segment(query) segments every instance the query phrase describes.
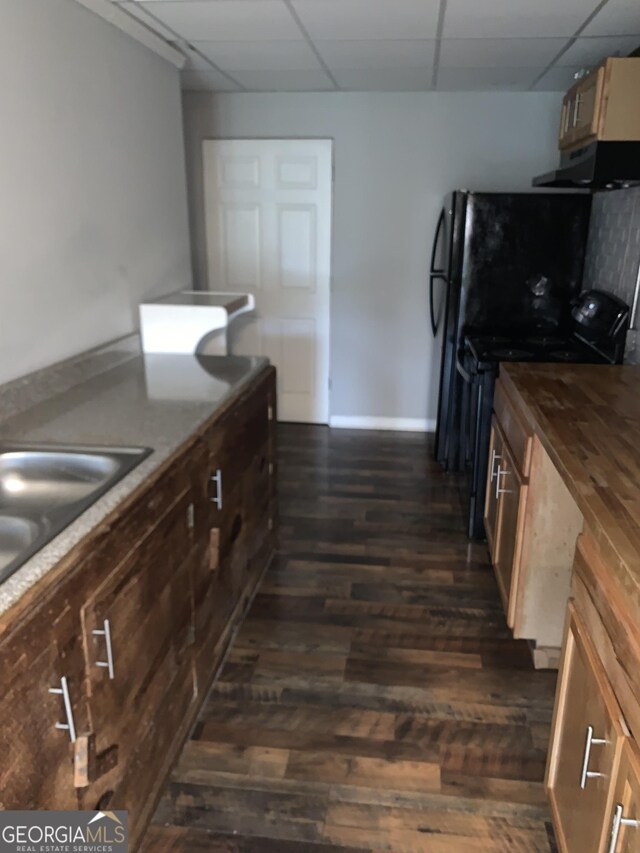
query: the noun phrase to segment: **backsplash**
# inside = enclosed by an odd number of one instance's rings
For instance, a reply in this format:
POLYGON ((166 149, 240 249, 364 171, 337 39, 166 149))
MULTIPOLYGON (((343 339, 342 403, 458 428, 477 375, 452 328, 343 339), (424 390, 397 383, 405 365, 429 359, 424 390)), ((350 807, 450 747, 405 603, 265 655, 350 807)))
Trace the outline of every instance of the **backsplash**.
MULTIPOLYGON (((598 288, 613 292, 631 306, 638 277, 640 262, 640 186, 628 189, 600 192, 594 196, 585 269, 584 288, 598 288)), ((626 361, 640 364, 640 331, 630 331, 627 340, 626 361)))

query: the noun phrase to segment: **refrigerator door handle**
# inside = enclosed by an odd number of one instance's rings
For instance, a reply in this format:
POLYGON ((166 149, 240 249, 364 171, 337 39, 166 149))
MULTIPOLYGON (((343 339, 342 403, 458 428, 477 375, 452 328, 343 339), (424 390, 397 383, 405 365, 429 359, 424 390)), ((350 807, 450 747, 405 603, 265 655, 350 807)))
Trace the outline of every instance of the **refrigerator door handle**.
POLYGON ((438 330, 438 319, 436 315, 434 300, 434 281, 439 280, 444 281, 447 287, 449 283, 444 269, 436 268, 436 258, 440 237, 445 221, 446 212, 443 207, 439 217, 432 247, 430 270, 429 300, 430 308, 430 319, 433 334, 436 338, 438 330))
POLYGON ((443 207, 440 214, 437 225, 432 248, 430 271, 432 277, 445 276, 445 269, 435 267, 437 251, 441 231, 444 225, 446 212, 443 207))

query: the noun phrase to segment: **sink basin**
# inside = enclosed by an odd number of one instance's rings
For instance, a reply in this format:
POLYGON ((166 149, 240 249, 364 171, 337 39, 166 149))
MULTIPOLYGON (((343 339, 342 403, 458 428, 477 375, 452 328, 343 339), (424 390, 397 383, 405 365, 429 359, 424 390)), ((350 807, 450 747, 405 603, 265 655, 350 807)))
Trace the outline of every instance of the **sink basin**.
POLYGON ((4 580, 117 482, 152 451, 147 448, 101 448, 92 447, 30 446, 16 445, 0 445, 0 581, 4 580))

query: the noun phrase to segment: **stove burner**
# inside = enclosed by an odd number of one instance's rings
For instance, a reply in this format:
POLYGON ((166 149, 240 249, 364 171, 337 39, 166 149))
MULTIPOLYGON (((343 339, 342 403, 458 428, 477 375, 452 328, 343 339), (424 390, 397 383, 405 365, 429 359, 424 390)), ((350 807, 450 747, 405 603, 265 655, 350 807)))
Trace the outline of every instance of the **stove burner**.
POLYGON ((532 336, 526 338, 526 343, 536 346, 547 347, 562 347, 565 343, 565 339, 557 336, 532 336))
POLYGON ((575 350, 567 349, 563 349, 561 350, 554 350, 549 353, 549 357, 557 361, 568 362, 581 362, 585 360, 583 355, 575 350))
POLYGON ((513 361, 530 359, 534 357, 534 353, 529 350, 512 348, 496 348, 485 353, 485 356, 489 356, 501 360, 511 360, 513 361))

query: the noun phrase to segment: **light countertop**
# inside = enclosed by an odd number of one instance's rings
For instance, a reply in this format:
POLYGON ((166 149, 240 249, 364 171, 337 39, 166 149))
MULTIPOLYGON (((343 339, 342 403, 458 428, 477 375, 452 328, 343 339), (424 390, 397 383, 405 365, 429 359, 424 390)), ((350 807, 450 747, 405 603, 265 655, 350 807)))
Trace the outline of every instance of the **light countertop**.
MULTIPOLYGON (((39 384, 38 395, 34 395, 28 378, 21 380, 17 391, 12 392, 11 401, 14 413, 0 423, 0 439, 4 444, 11 441, 93 445, 119 445, 149 447, 154 451, 86 511, 0 585, 0 614, 7 610, 81 540, 189 439, 192 434, 257 375, 269 362, 259 357, 171 355, 142 355, 135 352, 118 363, 98 372, 84 371, 81 357, 51 369, 51 396, 41 393, 48 377, 45 370, 34 376, 32 385, 39 384), (26 408, 16 405, 16 397, 29 402, 26 408)), ((88 353, 87 362, 96 358, 88 353)))

